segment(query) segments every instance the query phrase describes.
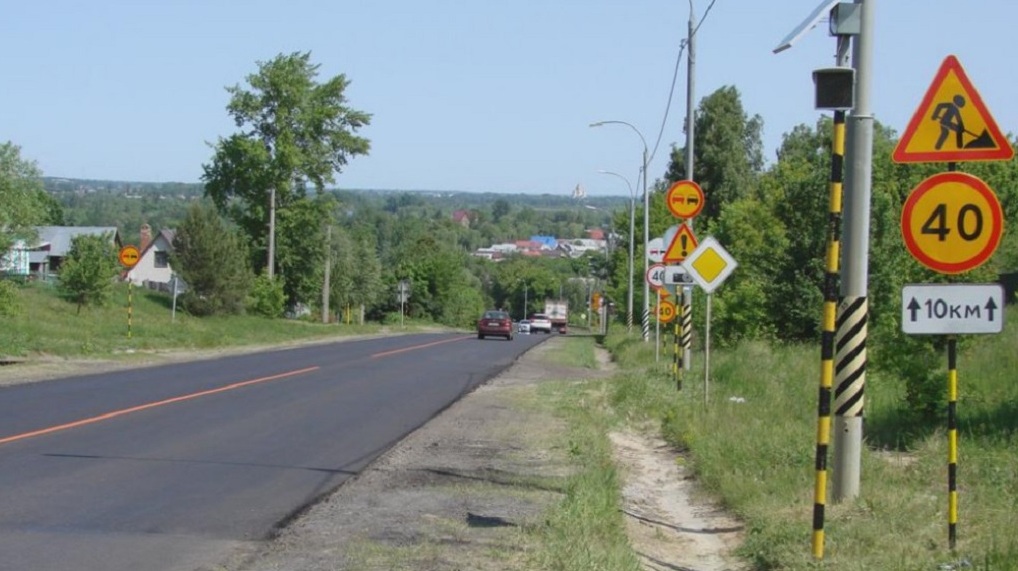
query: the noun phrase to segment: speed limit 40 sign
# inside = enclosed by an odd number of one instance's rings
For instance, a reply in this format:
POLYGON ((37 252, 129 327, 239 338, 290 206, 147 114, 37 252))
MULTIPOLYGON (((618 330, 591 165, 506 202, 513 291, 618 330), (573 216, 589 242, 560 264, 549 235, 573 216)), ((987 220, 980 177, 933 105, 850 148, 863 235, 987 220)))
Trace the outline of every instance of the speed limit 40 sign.
POLYGON ((915 259, 928 268, 943 274, 958 274, 974 269, 989 260, 999 244, 1003 230, 1003 218, 1001 206, 995 194, 981 179, 966 173, 946 172, 931 176, 918 185, 910 194, 902 210, 901 229, 906 246, 915 259))

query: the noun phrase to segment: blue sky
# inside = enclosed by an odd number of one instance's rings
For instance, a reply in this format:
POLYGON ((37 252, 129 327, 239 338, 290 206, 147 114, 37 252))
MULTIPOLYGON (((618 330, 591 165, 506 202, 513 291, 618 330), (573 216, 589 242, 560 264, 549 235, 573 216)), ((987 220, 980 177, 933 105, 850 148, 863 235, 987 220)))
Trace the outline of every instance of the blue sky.
MULTIPOLYGON (((144 181, 197 182, 213 151, 207 144, 236 130, 224 109, 229 99, 223 87, 240 83, 263 62, 282 52, 310 51, 324 78, 343 72, 352 82, 347 94, 351 106, 373 114, 372 124, 360 133, 373 141, 370 156, 355 158, 337 178, 339 187, 569 194, 578 183, 591 195, 627 194, 625 183, 597 170, 619 171, 636 186, 642 146, 636 134, 622 124, 589 129, 591 121, 621 120, 638 127, 652 151, 663 124, 663 134, 649 169, 652 180, 665 172, 671 143, 684 144, 686 65, 683 59, 668 119, 663 122, 676 59, 689 17, 689 0, 389 0, 359 1, 93 0, 87 1, 8 2, 0 19, 1 140, 11 140, 49 176, 144 181)), ((1015 0, 875 0, 873 109, 878 120, 902 132, 945 55, 956 55, 1004 132, 1014 132, 1018 119, 1018 80, 1008 47, 1018 15, 1015 0)), ((773 55, 772 48, 819 4, 819 0, 717 0, 697 34, 696 101, 727 84, 739 88, 746 111, 763 117, 765 152, 770 161, 783 135, 798 124, 815 124, 811 70, 833 65, 834 43, 824 22, 788 51, 773 55)), ((711 0, 691 0, 698 20, 711 0)))

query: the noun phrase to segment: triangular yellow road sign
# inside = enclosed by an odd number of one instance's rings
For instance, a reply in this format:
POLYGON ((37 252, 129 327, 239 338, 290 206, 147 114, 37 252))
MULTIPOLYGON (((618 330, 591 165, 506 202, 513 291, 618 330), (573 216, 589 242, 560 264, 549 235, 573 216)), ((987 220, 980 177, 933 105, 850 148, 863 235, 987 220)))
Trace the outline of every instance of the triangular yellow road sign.
POLYGON ((698 242, 692 231, 686 223, 680 225, 666 251, 663 257, 663 262, 676 264, 680 263, 697 248, 698 242))
POLYGON ((1002 133, 958 61, 953 55, 949 55, 943 62, 921 102, 911 119, 892 155, 895 163, 1011 160, 1014 153, 1010 143, 1002 133))

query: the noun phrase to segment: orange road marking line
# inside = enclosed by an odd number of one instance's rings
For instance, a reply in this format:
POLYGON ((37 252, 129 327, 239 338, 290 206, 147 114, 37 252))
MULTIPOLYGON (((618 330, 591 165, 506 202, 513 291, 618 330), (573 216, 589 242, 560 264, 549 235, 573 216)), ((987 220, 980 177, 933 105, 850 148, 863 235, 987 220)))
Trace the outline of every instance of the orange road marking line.
POLYGON ((450 339, 433 342, 387 351, 376 353, 369 356, 372 358, 377 358, 391 355, 409 351, 421 349, 442 344, 459 341, 472 338, 472 336, 463 336, 450 339))
POLYGON ((96 423, 132 413, 219 393, 257 384, 289 377, 317 370, 321 367, 315 366, 279 374, 236 383, 217 388, 171 398, 102 414, 97 416, 7 437, 0 438, 0 445, 96 423))

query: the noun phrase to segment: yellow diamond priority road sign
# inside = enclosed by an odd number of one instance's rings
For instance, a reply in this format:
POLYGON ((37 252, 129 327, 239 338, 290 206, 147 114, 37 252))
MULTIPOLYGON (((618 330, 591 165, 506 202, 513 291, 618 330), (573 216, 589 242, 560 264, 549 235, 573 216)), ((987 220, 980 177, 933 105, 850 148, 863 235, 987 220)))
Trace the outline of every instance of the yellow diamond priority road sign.
POLYGON ((708 237, 683 261, 682 265, 697 284, 708 294, 712 293, 719 285, 725 281, 738 264, 726 250, 712 237, 708 237))

